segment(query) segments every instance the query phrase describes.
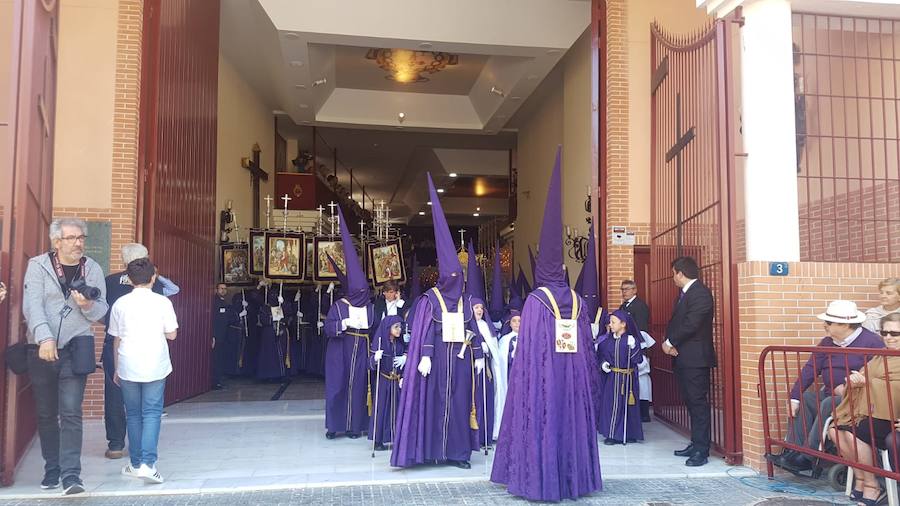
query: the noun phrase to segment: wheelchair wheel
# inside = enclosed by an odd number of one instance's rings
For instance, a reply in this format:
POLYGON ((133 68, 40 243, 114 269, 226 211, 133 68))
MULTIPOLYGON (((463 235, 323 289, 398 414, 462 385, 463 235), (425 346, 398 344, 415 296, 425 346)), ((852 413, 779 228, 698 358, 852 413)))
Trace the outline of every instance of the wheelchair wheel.
POLYGON ((834 464, 827 470, 827 474, 826 476, 827 480, 834 490, 838 492, 843 492, 845 489, 847 477, 847 466, 840 464, 834 464))

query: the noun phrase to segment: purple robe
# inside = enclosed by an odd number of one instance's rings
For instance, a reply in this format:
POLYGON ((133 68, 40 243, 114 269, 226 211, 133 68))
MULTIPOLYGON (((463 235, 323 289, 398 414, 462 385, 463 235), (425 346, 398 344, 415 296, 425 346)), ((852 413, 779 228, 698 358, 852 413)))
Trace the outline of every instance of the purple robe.
MULTIPOLYGON (((271 305, 261 305, 259 315, 260 331, 259 346, 257 358, 256 378, 264 380, 280 379, 286 376, 288 372, 288 341, 291 337, 289 333, 289 322, 286 317, 276 324, 272 319, 271 305), (276 326, 278 331, 276 336, 276 326)), ((286 300, 282 305, 282 309, 286 315, 294 309, 292 304, 286 300)), ((273 306, 278 307, 276 299, 273 306)))
MULTIPOLYGON (((391 465, 395 467, 409 467, 427 462, 468 461, 472 451, 478 449, 477 432, 470 427, 470 416, 474 403, 474 360, 483 357, 480 336, 476 335, 471 346, 466 346, 462 360, 457 357, 464 344, 460 343, 443 343, 442 338, 441 307, 433 291, 428 291, 416 302, 406 366, 409 370, 405 377, 400 400, 400 408, 397 416, 396 435, 391 457, 391 465), (416 370, 422 355, 431 357, 432 367, 429 375, 425 378, 416 370)), ((472 318, 470 305, 464 300, 464 319, 468 322, 472 318)), ((448 301, 448 310, 455 311, 458 301, 448 301)))
MULTIPOLYGON (((350 432, 359 434, 367 429, 369 420, 368 397, 371 392, 371 379, 368 373, 368 329, 342 329, 342 320, 349 317, 349 302, 342 298, 331 304, 325 323, 324 330, 327 337, 325 365, 326 407, 326 431, 335 433, 350 432)), ((370 303, 367 307, 368 322, 372 322, 374 318, 374 306, 370 303)))
MULTIPOLYGON (((555 315, 544 292, 536 289, 527 299, 523 310, 516 351, 515 365, 510 372, 510 382, 490 481, 507 485, 509 493, 532 500, 553 501, 586 495, 602 488, 594 400, 598 372, 592 343, 589 321, 585 310, 578 313, 578 349, 576 353, 559 353, 555 351, 555 315)), ((564 318, 571 318, 572 296, 568 288, 554 286, 551 290, 564 318)))
MULTIPOLYGON (((494 376, 496 372, 496 365, 493 361, 497 358, 493 354, 485 355, 485 368, 482 374, 476 374, 476 408, 478 428, 477 439, 479 447, 492 446, 494 439, 495 394, 496 390, 494 376)), ((488 345, 484 341, 484 336, 480 334, 476 320, 473 318, 467 327, 481 337, 483 346, 488 345)), ((493 337, 495 330, 490 320, 485 312, 485 320, 488 325, 489 331, 493 337)))
POLYGON ((602 387, 599 432, 606 437, 618 441, 643 440, 643 436, 639 398, 638 366, 643 359, 640 336, 635 338, 635 348, 629 348, 628 335, 623 334, 620 338, 609 332, 599 343, 597 354, 601 368, 602 387), (604 372, 602 366, 605 362, 609 364, 610 372, 604 372))
MULTIPOLYGON (((404 371, 393 366, 393 358, 403 356, 406 352, 406 346, 401 336, 393 339, 377 333, 370 345, 369 367, 373 375, 378 374, 376 383, 374 381, 372 394, 374 402, 373 415, 370 419, 368 439, 373 439, 379 443, 388 443, 393 441, 393 435, 400 398, 400 392, 399 381, 404 371), (380 361, 380 375, 373 355, 380 349, 384 352, 380 361)), ((415 371, 414 367, 411 371, 415 371)))

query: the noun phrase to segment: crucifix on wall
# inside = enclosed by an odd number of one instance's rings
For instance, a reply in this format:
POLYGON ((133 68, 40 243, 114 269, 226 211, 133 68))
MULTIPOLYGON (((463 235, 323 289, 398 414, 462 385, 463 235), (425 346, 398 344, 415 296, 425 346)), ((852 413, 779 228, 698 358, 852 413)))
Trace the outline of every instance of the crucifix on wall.
POLYGON ((264 181, 268 181, 268 174, 261 168, 260 161, 260 154, 261 150, 257 142, 252 147, 252 159, 242 158, 241 163, 242 167, 246 169, 250 172, 251 180, 251 187, 253 206, 252 204, 253 214, 253 228, 259 228, 260 222, 260 197, 259 184, 260 180, 264 181))

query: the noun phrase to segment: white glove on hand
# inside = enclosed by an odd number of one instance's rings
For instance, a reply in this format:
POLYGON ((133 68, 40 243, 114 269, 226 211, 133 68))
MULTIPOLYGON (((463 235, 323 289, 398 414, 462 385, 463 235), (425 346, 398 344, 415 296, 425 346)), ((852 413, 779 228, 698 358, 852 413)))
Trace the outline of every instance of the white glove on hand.
POLYGON ((407 360, 407 356, 403 354, 403 356, 394 357, 393 362, 393 366, 396 368, 404 369, 407 360))
POLYGON ((399 380, 399 385, 398 385, 402 390, 403 384, 403 379, 402 376, 399 380))
POLYGON ((493 324, 496 330, 501 330, 502 328, 502 322, 494 322, 493 324))
POLYGON ((246 309, 244 309, 237 315, 242 318, 243 318, 247 316, 247 312, 246 309))
POLYGON ((324 327, 324 323, 320 321, 318 321, 317 324, 317 328, 320 329, 324 327))
POLYGON ((297 317, 301 319, 303 318, 304 314, 302 312, 298 311, 297 313, 297 317))
POLYGON ((279 304, 283 304, 284 302, 283 296, 279 295, 278 300, 279 304))
POLYGON ((596 339, 600 332, 600 325, 595 323, 590 324, 591 328, 592 336, 596 339))
POLYGON ((483 353, 486 356, 490 356, 490 347, 486 344, 488 343, 484 343, 483 347, 482 345, 483 353))
POLYGON ((384 351, 380 349, 376 351, 374 355, 374 359, 377 363, 378 362, 382 359, 384 351))
POLYGON ((423 356, 420 360, 417 369, 421 373, 423 377, 427 377, 430 373, 432 364, 431 363, 431 358, 427 356, 423 356))
POLYGON ((601 365, 601 368, 604 372, 609 373, 611 372, 610 364, 609 363, 604 361, 601 365))
POLYGON ((485 360, 484 358, 480 358, 475 360, 474 365, 476 373, 477 374, 481 374, 485 367, 485 360))
POLYGON ((629 349, 634 349, 636 345, 636 342, 633 336, 629 335, 628 337, 628 341, 627 341, 629 349))
POLYGON ((347 329, 349 326, 351 322, 351 319, 347 318, 341 320, 342 330, 342 331, 347 329))
POLYGON ((245 308, 249 306, 249 304, 246 300, 242 300, 242 306, 245 308))

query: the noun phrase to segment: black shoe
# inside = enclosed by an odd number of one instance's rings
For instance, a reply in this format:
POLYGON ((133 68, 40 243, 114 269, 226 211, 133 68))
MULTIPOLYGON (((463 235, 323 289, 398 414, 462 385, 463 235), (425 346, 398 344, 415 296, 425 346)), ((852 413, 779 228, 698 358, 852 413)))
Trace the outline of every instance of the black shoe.
POLYGON ((63 487, 63 495, 71 495, 83 493, 85 491, 84 484, 80 478, 75 476, 71 476, 64 478, 62 483, 63 487))
POLYGON ((336 433, 334 432, 326 432, 325 437, 330 440, 335 439, 336 435, 336 433))
POLYGON ((610 446, 616 445, 622 443, 619 441, 611 438, 607 438, 604 440, 604 444, 610 446))
POLYGON ((648 416, 649 417, 642 417, 642 422, 644 423, 648 423, 652 422, 652 418, 648 416))
POLYGON ((692 456, 695 452, 694 445, 690 443, 687 447, 681 450, 677 450, 673 452, 675 456, 682 457, 688 457, 692 456))
POLYGON ((689 467, 697 467, 702 466, 708 463, 708 456, 704 453, 698 451, 691 456, 686 462, 685 465, 689 467))
POLYGON ((58 488, 60 485, 59 473, 46 473, 40 485, 42 489, 48 490, 58 488))
POLYGON ((217 391, 219 390, 223 390, 225 389, 224 385, 218 383, 214 385, 213 385, 212 389, 217 391))
POLYGON ((361 436, 360 435, 359 433, 351 432, 347 432, 346 435, 349 439, 357 439, 361 436))
POLYGON ((457 467, 461 469, 470 469, 471 465, 469 461, 460 461, 448 460, 447 463, 453 466, 457 467))
POLYGON ((387 448, 384 444, 380 443, 376 443, 374 446, 374 450, 377 451, 383 451, 387 450, 387 448))

